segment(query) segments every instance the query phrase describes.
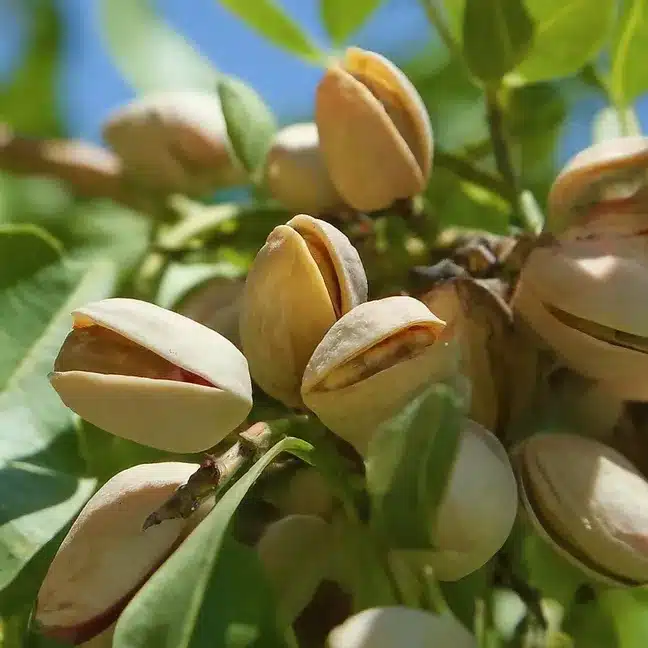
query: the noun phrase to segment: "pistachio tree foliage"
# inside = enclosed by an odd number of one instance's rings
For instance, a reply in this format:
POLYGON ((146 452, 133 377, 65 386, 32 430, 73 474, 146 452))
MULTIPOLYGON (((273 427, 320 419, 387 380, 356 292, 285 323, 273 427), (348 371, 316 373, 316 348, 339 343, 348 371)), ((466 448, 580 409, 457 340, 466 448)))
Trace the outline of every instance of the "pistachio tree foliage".
POLYGON ((273 0, 219 0, 261 38, 320 71, 310 113, 279 123, 256 90, 208 61, 144 0, 97 1, 105 43, 138 96, 105 119, 102 146, 65 138, 54 110, 59 35, 55 7, 45 0, 28 3, 35 29, 18 76, 0 91, 0 609, 0 648, 50 648, 79 645, 97 648, 436 648, 644 648, 648 643, 648 322, 645 297, 648 286, 648 145, 632 107, 648 89, 644 61, 648 40, 648 6, 644 0, 420 0, 430 24, 430 42, 417 56, 395 60, 354 45, 355 38, 381 0, 318 0, 327 44, 319 44, 273 0), (556 166, 561 136, 584 98, 601 106, 589 125, 590 143, 561 169, 556 166))

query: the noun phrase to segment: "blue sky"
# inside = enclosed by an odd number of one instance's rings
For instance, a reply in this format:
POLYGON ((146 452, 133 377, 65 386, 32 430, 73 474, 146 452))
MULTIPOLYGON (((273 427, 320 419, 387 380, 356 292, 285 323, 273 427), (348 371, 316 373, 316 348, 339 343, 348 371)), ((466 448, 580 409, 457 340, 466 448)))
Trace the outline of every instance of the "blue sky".
MULTIPOLYGON (((282 120, 311 114, 313 92, 321 71, 302 62, 264 41, 218 4, 217 0, 154 0, 154 4, 171 24, 184 34, 222 71, 239 76, 256 88, 282 120)), ((134 92, 114 66, 102 39, 97 0, 57 0, 65 23, 64 60, 60 82, 59 102, 70 134, 95 141, 100 140, 100 124, 109 112, 132 97, 134 92)), ((354 38, 353 43, 390 55, 412 52, 430 37, 431 31, 417 0, 385 0, 380 9, 354 38)), ((25 21, 20 19, 21 0, 0 0, 0 78, 6 78, 18 58, 25 21)), ((590 121, 602 103, 592 100, 580 105, 569 122, 559 154, 560 161, 587 145, 590 137, 590 121)), ((279 0, 292 17, 305 27, 316 41, 328 46, 319 18, 318 0, 279 0)), ((648 101, 643 101, 639 111, 642 119, 648 115, 648 101)))

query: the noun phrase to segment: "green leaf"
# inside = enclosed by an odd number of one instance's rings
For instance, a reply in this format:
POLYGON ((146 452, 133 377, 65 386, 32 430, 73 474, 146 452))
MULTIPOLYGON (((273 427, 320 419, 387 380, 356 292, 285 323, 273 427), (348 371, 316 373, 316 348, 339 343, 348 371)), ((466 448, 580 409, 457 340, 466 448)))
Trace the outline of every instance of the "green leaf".
POLYGON ((525 0, 526 6, 535 24, 532 46, 524 61, 512 72, 511 76, 516 82, 531 83, 568 76, 576 73, 589 61, 596 56, 604 44, 614 20, 616 4, 616 0, 598 0, 594 9, 590 0, 525 0))
POLYGON ((648 76, 645 71, 645 49, 648 38, 648 0, 625 0, 621 17, 612 47, 610 81, 610 90, 616 104, 621 107, 627 107, 648 90, 648 76))
POLYGON ((140 92, 179 89, 213 89, 219 75, 211 63, 200 55, 185 38, 173 30, 153 9, 149 0, 101 0, 99 5, 100 15, 99 21, 105 41, 117 67, 133 87, 140 92))
POLYGON ((599 595, 599 606, 612 618, 617 634, 619 648, 644 648, 648 643, 648 592, 640 590, 635 591, 618 589, 609 589, 599 595))
POLYGON ((310 445, 296 438, 288 437, 277 443, 226 493, 207 517, 181 546, 151 578, 123 612, 117 626, 114 642, 115 648, 182 648, 258 646, 262 647, 285 646, 276 624, 276 612, 273 599, 253 551, 236 544, 227 533, 231 520, 248 491, 266 468, 282 453, 298 450, 308 451, 310 445))
POLYGON ((274 116, 258 94, 241 80, 231 77, 222 77, 218 84, 218 93, 221 101, 223 113, 226 122, 228 135, 236 156, 250 175, 256 173, 263 163, 272 139, 277 129, 277 125, 274 116))
POLYGON ((382 0, 354 0, 350 2, 346 0, 321 0, 320 5, 322 20, 329 36, 334 44, 338 46, 342 44, 366 22, 374 11, 380 6, 382 0))
POLYGON ((3 497, 0 519, 0 588, 7 586, 31 558, 65 526, 88 498, 94 487, 94 480, 78 478, 83 466, 72 429, 74 418, 50 387, 47 376, 60 346, 70 328, 70 311, 85 302, 108 296, 112 291, 115 274, 112 265, 100 264, 88 265, 70 264, 59 257, 58 247, 47 235, 36 228, 25 226, 2 226, 0 230, 0 347, 3 351, 0 364, 0 487, 3 497))
POLYGON ((299 26, 285 13, 281 7, 272 0, 219 0, 220 4, 246 23, 249 27, 271 43, 309 62, 320 63, 323 59, 324 55, 312 42, 299 26))
POLYGON ((367 460, 367 485, 372 505, 372 522, 392 548, 421 549, 432 547, 434 522, 457 452, 463 411, 463 404, 455 391, 445 384, 435 384, 411 402, 398 414, 380 427, 370 445, 367 460))
POLYGON ((522 61, 527 53, 532 41, 534 28, 531 18, 522 0, 466 0, 463 21, 463 51, 467 64, 475 77, 486 83, 495 83, 522 61))

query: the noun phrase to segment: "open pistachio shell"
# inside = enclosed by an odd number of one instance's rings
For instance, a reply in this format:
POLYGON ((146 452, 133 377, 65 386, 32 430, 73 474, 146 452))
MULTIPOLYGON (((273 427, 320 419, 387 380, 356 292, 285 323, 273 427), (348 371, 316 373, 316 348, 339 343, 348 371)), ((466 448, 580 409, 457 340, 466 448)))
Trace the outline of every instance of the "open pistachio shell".
POLYGON ((514 450, 513 456, 524 508, 535 530, 560 554, 586 574, 598 581, 612 585, 638 586, 648 582, 648 483, 635 467, 622 455, 596 440, 565 433, 545 433, 527 439, 514 450))
POLYGON ((648 137, 631 136, 606 140, 589 147, 576 155, 567 163, 552 185, 548 200, 549 214, 548 227, 553 231, 561 231, 570 226, 577 226, 598 218, 605 211, 614 218, 619 214, 640 210, 646 211, 648 204, 646 193, 648 182, 648 137))
POLYGON ((116 626, 116 621, 110 627, 100 634, 94 637, 88 641, 80 644, 81 648, 112 648, 114 635, 116 626))
POLYGON ((113 298, 90 304, 73 312, 74 327, 59 352, 50 381, 64 403, 83 418, 113 434, 153 447, 174 452, 198 452, 214 446, 243 422, 252 406, 251 385, 246 360, 239 350, 221 335, 188 318, 149 303, 131 299, 113 298))
POLYGON ((291 211, 319 214, 341 207, 343 202, 331 180, 320 149, 319 136, 316 123, 309 122, 294 124, 284 128, 276 134, 265 161, 264 173, 265 183, 271 195, 291 211))
POLYGON ((338 318, 367 298, 367 281, 359 255, 346 236, 332 225, 306 215, 297 215, 286 224, 275 228, 253 262, 247 279, 241 308, 240 327, 241 343, 249 363, 252 377, 268 394, 290 406, 298 406, 302 403, 299 390, 304 369, 313 351, 326 332, 338 318))
POLYGON ((423 610, 398 606, 371 608, 358 613, 348 619, 329 634, 326 646, 329 648, 477 648, 477 642, 474 636, 455 618, 448 611, 438 615, 423 610))
POLYGON ((446 342, 439 340, 446 325, 421 302, 411 297, 395 296, 361 304, 345 315, 332 326, 313 353, 304 372, 301 390, 303 401, 330 429, 355 447, 362 454, 378 425, 397 412, 425 385, 448 374, 454 366, 454 355, 446 342))
POLYGON ((644 237, 619 237, 607 240, 577 241, 538 248, 530 255, 520 277, 512 303, 515 310, 562 359, 566 365, 592 379, 604 382, 609 390, 627 400, 648 400, 648 382, 644 378, 648 369, 648 320, 645 302, 639 297, 648 291, 648 239, 644 237))
POLYGON ((409 80, 393 63, 379 54, 357 48, 349 48, 342 59, 327 70, 317 89, 315 110, 322 151, 334 185, 344 200, 357 210, 372 211, 386 208, 399 199, 408 198, 422 191, 426 184, 431 170, 433 149, 433 137, 428 115, 422 100, 409 80))
POLYGON ((310 602, 329 569, 332 541, 332 532, 329 524, 317 516, 311 515, 289 515, 269 525, 261 537, 256 548, 267 577, 274 591, 278 606, 278 613, 281 620, 290 625, 310 602))
POLYGON ((110 146, 122 159, 125 170, 140 182, 154 189, 168 193, 202 194, 221 187, 239 184, 245 181, 245 174, 242 166, 233 156, 219 99, 216 94, 195 90, 177 90, 151 93, 120 108, 108 118, 103 128, 103 136, 110 146))
POLYGON ((461 435, 456 461, 451 472, 444 496, 440 504, 434 526, 434 550, 398 550, 398 556, 416 566, 430 566, 434 571, 435 577, 443 581, 454 581, 464 577, 480 568, 497 553, 509 536, 516 517, 518 506, 518 496, 515 477, 504 447, 492 433, 473 421, 466 420, 461 435))
POLYGON ((38 593, 35 617, 46 635, 79 644, 105 631, 117 618, 132 596, 208 512, 209 507, 202 509, 189 519, 174 519, 143 531, 143 522, 149 514, 163 504, 198 468, 197 464, 173 462, 138 465, 123 471, 105 483, 86 504, 57 551, 38 593))

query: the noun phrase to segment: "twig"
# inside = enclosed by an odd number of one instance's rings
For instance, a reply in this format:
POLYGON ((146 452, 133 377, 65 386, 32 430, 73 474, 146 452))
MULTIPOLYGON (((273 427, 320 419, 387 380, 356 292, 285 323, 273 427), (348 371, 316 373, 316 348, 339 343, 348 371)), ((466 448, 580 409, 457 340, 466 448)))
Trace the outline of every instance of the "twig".
POLYGON ((456 57, 459 61, 463 61, 461 47, 452 34, 446 23, 439 6, 437 0, 420 0, 429 22, 437 32, 439 36, 452 56, 456 57))
POLYGON ((195 473, 190 476, 186 484, 180 486, 168 500, 146 518, 143 525, 144 530, 170 519, 187 518, 208 498, 218 489, 222 489, 228 483, 246 466, 252 463, 269 448, 275 436, 271 427, 264 423, 257 423, 239 435, 239 440, 219 458, 208 454, 195 473))

